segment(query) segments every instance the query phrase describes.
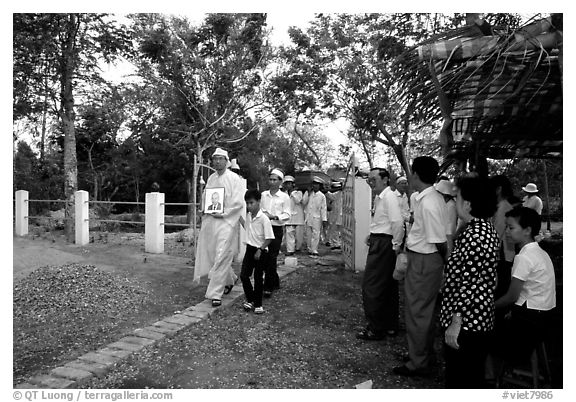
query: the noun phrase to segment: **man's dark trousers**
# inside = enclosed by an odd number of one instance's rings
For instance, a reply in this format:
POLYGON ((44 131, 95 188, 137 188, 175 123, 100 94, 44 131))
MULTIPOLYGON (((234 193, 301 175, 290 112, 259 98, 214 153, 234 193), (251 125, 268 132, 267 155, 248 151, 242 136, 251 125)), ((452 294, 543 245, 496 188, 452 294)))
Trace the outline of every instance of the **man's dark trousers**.
POLYGON ((398 283, 393 277, 393 272, 395 268, 396 258, 396 254, 393 249, 392 242, 392 236, 385 234, 377 234, 371 233, 369 239, 369 248, 363 280, 362 287, 362 296, 365 315, 368 322, 368 329, 377 335, 383 336, 387 331, 392 330, 397 331, 399 318, 399 302, 398 283))
POLYGON ((275 238, 268 246, 269 253, 268 254, 267 264, 265 272, 264 287, 264 291, 272 291, 280 288, 280 284, 279 277, 277 271, 277 258, 279 254, 283 236, 283 226, 272 226, 275 238))
POLYGON ((247 301, 253 303, 255 307, 262 307, 263 289, 263 280, 264 270, 267 262, 268 254, 267 252, 262 250, 259 260, 255 260, 254 256, 258 248, 247 244, 245 254, 243 260, 240 277, 242 282, 243 288, 247 301), (250 279, 253 273, 254 277, 254 287, 253 287, 250 279))

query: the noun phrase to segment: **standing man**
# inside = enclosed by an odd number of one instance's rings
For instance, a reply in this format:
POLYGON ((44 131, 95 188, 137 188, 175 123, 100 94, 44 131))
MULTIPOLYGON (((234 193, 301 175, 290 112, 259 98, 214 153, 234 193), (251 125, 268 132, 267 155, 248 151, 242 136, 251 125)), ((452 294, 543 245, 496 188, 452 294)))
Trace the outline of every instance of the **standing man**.
POLYGON ((407 194, 408 188, 408 181, 405 176, 401 176, 396 179, 396 189, 394 193, 397 197, 401 212, 403 220, 404 236, 404 240, 407 233, 408 226, 410 222, 411 214, 408 196, 407 194))
POLYGON ((303 203, 306 205, 305 210, 305 221, 307 233, 307 243, 309 254, 313 257, 319 256, 318 247, 320 240, 320 235, 322 230, 327 224, 327 208, 325 195, 322 193, 321 188, 323 182, 321 178, 314 176, 312 183, 312 190, 307 191, 304 197, 303 203))
POLYGON ((525 194, 522 206, 533 209, 541 216, 543 208, 543 203, 540 197, 537 195, 539 191, 535 183, 529 183, 524 187, 521 188, 525 194))
POLYGON ((396 336, 398 328, 399 308, 398 282, 393 278, 393 274, 396 262, 396 256, 400 251, 403 234, 403 220, 397 198, 389 186, 389 172, 383 168, 372 168, 367 179, 374 195, 373 212, 370 225, 370 234, 366 241, 369 247, 362 287, 362 294, 364 310, 368 324, 366 328, 356 335, 358 339, 369 340, 379 340, 387 336, 396 336))
POLYGON ((405 316, 409 356, 409 360, 405 365, 393 368, 393 372, 398 375, 408 376, 429 375, 431 371, 431 361, 433 357, 433 346, 435 334, 435 311, 436 301, 442 282, 444 264, 447 259, 447 246, 446 227, 447 217, 446 204, 441 194, 435 190, 434 185, 439 169, 437 161, 433 157, 424 156, 415 158, 412 165, 412 175, 413 185, 418 194, 414 199, 414 221, 406 241, 408 264, 405 280, 405 316))
POLYGON ((304 221, 303 196, 302 192, 294 189, 295 180, 293 176, 287 175, 284 179, 283 186, 290 198, 290 203, 291 217, 286 224, 286 243, 287 255, 290 256, 300 251, 303 243, 304 233, 304 221))
POLYGON ((245 211, 244 186, 241 178, 227 168, 229 161, 227 151, 218 147, 212 155, 212 164, 216 172, 211 174, 206 184, 206 189, 224 187, 223 211, 219 213, 203 214, 201 228, 196 249, 194 281, 198 282, 202 276, 207 275, 210 280, 204 297, 211 299, 214 307, 220 306, 222 295, 229 292, 237 279, 232 269, 232 263, 235 248, 233 243, 236 238, 236 229, 240 218, 245 211))
POLYGON ((289 195, 279 190, 284 178, 283 172, 278 169, 273 169, 269 175, 269 190, 262 192, 261 203, 261 209, 271 222, 275 238, 269 245, 268 261, 266 265, 264 284, 264 297, 270 297, 273 291, 280 288, 279 277, 277 271, 277 259, 282 242, 284 226, 291 216, 290 207, 290 200, 289 195))
POLYGON ((331 199, 331 209, 328 213, 327 245, 329 244, 332 250, 341 248, 341 237, 342 215, 342 183, 336 182, 332 184, 330 192, 326 193, 326 197, 331 199))

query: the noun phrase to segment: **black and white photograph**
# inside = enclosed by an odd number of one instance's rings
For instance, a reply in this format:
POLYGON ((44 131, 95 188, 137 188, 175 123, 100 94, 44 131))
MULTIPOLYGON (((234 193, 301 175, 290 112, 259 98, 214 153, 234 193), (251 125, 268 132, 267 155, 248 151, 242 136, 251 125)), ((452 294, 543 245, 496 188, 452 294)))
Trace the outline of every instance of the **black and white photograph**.
POLYGON ((4 381, 14 399, 33 400, 31 390, 47 389, 62 400, 138 399, 195 400, 198 390, 269 390, 273 399, 283 390, 305 390, 304 399, 319 400, 316 391, 371 389, 360 398, 377 401, 392 398, 440 400, 566 399, 570 386, 571 320, 564 322, 564 310, 570 311, 570 297, 563 293, 564 184, 563 134, 565 80, 564 9, 558 4, 528 2, 521 8, 495 4, 414 5, 365 4, 297 4, 221 7, 211 4, 179 3, 169 9, 128 5, 119 10, 83 11, 27 6, 5 18, 12 35, 12 144, 1 148, 12 163, 12 228, 12 272, 4 268, 8 331, 4 381))
POLYGON ((223 204, 224 200, 225 190, 224 186, 219 188, 208 188, 205 190, 204 209, 204 213, 222 213, 224 210, 224 206, 223 204))

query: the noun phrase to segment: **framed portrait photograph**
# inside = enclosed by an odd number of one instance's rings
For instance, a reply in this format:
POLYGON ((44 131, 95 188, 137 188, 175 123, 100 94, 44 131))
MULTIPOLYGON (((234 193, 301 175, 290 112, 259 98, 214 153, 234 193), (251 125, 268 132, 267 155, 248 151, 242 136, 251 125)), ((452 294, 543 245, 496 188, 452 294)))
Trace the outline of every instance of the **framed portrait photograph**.
POLYGON ((218 187, 214 188, 209 188, 205 189, 205 197, 203 201, 204 209, 204 213, 223 213, 224 209, 223 202, 224 204, 224 187, 218 187))

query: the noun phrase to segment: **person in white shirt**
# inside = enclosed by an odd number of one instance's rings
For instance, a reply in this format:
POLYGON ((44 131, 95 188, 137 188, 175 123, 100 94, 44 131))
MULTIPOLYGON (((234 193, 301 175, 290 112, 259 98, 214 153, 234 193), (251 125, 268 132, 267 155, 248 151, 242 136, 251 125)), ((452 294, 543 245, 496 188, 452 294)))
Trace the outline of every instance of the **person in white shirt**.
POLYGON ((291 216, 285 226, 286 234, 286 245, 287 255, 290 256, 301 250, 304 238, 304 221, 303 196, 302 192, 294 188, 295 181, 294 176, 286 175, 283 182, 283 187, 290 198, 290 204, 291 216))
MULTIPOLYGON (((498 202, 498 208, 492 219, 492 222, 500 238, 500 244, 499 263, 497 268, 498 280, 495 296, 497 298, 505 294, 509 286, 511 278, 511 270, 515 254, 515 245, 511 238, 506 235, 506 213, 513 209, 513 207, 508 199, 513 196, 512 187, 508 178, 504 175, 499 174, 489 178, 496 194, 498 202)), ((497 323, 502 318, 500 314, 497 314, 497 323)))
POLYGON ((234 255, 234 241, 237 237, 237 225, 245 210, 243 180, 236 174, 227 168, 229 160, 227 151, 217 147, 212 156, 212 163, 216 172, 210 175, 206 183, 206 189, 224 187, 223 212, 209 213, 204 213, 202 217, 202 223, 197 243, 194 270, 194 282, 198 283, 203 275, 207 275, 210 280, 207 288, 205 297, 211 299, 214 307, 220 306, 222 295, 230 291, 237 279, 232 269, 232 262, 234 255))
POLYGON ((538 344, 542 342, 550 325, 552 311, 556 306, 556 297, 554 268, 550 257, 539 245, 535 240, 541 228, 541 217, 535 210, 525 207, 517 207, 506 213, 506 232, 520 248, 520 252, 515 256, 512 269, 512 276, 508 292, 495 301, 496 310, 511 306, 510 318, 504 327, 497 330, 495 346, 497 355, 514 362, 527 358, 538 344))
POLYGON ((314 257, 319 256, 318 247, 320 240, 320 235, 322 228, 326 226, 327 222, 327 207, 325 195, 321 192, 321 187, 324 183, 322 179, 314 175, 312 183, 312 191, 307 191, 304 196, 303 203, 305 206, 305 221, 307 233, 306 237, 309 254, 314 257))
POLYGON ((407 194, 408 188, 408 181, 405 176, 401 176, 396 179, 396 188, 393 193, 397 196, 401 211, 404 223, 409 223, 410 219, 410 207, 408 198, 407 194))
POLYGON ((393 277, 397 254, 401 251, 401 246, 403 238, 403 219, 397 197, 389 186, 389 172, 383 168, 372 168, 367 180, 374 193, 373 212, 370 225, 370 234, 366 241, 369 248, 362 284, 362 296, 365 315, 368 324, 366 328, 356 335, 357 339, 370 340, 379 340, 387 336, 395 336, 398 330, 399 314, 399 304, 398 283, 393 277))
POLYGON ((327 241, 326 245, 331 247, 332 250, 341 248, 341 237, 342 215, 342 183, 336 182, 331 185, 331 190, 325 194, 327 200, 327 204, 330 203, 331 207, 327 214, 328 218, 327 241))
POLYGON ((261 314, 265 312, 262 306, 263 290, 263 277, 266 266, 268 255, 268 247, 274 239, 274 233, 269 219, 260 209, 261 193, 257 190, 248 190, 244 197, 246 202, 248 213, 245 226, 246 230, 246 251, 243 259, 241 272, 240 276, 245 294, 246 300, 243 304, 243 308, 247 311, 254 309, 255 314, 261 314), (251 279, 252 273, 254 276, 254 286, 252 286, 251 279))
POLYGON ((449 256, 454 248, 454 243, 457 229, 458 217, 456 206, 454 184, 449 180, 441 180, 435 184, 436 190, 441 193, 446 203, 447 211, 446 233, 447 237, 447 252, 449 256))
POLYGON ((442 282, 444 265, 447 260, 447 246, 446 227, 447 217, 446 204, 441 194, 437 192, 433 186, 439 171, 439 164, 434 158, 427 156, 414 158, 412 166, 412 184, 418 195, 414 197, 414 202, 412 206, 414 213, 414 221, 406 240, 408 265, 404 282, 405 292, 405 316, 409 358, 405 365, 399 366, 392 369, 394 374, 406 376, 430 375, 432 359, 434 353, 435 323, 435 313, 436 302, 442 282))
POLYGON ((537 195, 539 191, 535 183, 529 183, 524 187, 522 189, 526 195, 524 197, 522 206, 533 209, 541 216, 543 208, 543 203, 540 197, 537 195))
POLYGON ((271 220, 275 238, 270 245, 267 266, 265 271, 264 288, 264 297, 270 297, 273 291, 280 288, 280 283, 277 271, 277 258, 279 254, 283 236, 284 226, 289 220, 291 216, 290 203, 290 198, 286 193, 280 190, 280 186, 284 178, 283 172, 278 169, 273 169, 269 175, 269 190, 262 192, 261 203, 261 211, 271 220))
POLYGON ((403 219, 403 227, 404 231, 403 238, 403 244, 408 233, 411 217, 411 213, 409 200, 408 195, 408 181, 405 176, 401 176, 396 179, 394 193, 397 197, 401 211, 403 219))

